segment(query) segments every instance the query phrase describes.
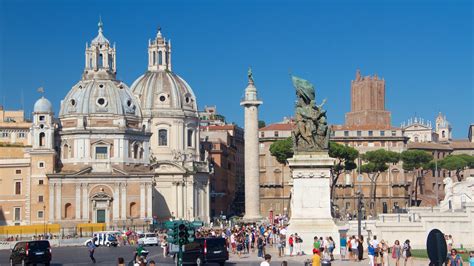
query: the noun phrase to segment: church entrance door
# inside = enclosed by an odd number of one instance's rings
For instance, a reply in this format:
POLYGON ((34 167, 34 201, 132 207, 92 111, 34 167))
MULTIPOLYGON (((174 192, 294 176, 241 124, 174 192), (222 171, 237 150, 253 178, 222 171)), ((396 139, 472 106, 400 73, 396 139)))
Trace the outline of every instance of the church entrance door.
POLYGON ((99 223, 105 223, 106 221, 106 210, 100 209, 96 211, 96 222, 99 223))

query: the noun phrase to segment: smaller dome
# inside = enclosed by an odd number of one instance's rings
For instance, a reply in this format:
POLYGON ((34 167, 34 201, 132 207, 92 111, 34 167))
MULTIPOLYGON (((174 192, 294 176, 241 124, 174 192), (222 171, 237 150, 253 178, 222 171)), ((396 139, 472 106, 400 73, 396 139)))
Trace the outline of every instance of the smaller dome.
POLYGON ((52 105, 50 101, 47 99, 43 97, 42 97, 36 101, 34 105, 34 112, 37 113, 52 113, 53 111, 52 105))

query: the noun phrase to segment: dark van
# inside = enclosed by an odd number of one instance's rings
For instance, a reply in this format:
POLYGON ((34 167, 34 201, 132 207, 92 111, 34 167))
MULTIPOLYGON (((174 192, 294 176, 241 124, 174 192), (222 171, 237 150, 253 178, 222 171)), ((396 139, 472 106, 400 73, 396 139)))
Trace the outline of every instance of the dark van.
POLYGON ((224 265, 227 260, 229 259, 229 255, 227 249, 226 240, 223 238, 196 238, 194 242, 184 246, 183 259, 183 264, 193 264, 202 265, 206 263, 217 263, 220 265, 224 265))
POLYGON ((22 241, 17 243, 12 250, 10 257, 10 265, 14 265, 19 264, 23 265, 32 264, 39 264, 49 265, 52 257, 51 252, 51 247, 49 241, 45 240, 39 240, 37 241, 22 241))

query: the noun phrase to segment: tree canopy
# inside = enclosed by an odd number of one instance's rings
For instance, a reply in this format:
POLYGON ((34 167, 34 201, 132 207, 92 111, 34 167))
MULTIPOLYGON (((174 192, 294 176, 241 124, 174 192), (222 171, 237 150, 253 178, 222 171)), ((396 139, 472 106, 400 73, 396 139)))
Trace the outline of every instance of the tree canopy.
POLYGON ((401 154, 401 159, 403 162, 403 169, 407 171, 413 171, 419 169, 431 169, 430 164, 430 163, 433 159, 433 156, 425 151, 419 150, 406 150, 408 151, 403 151, 401 154))
POLYGON ((271 155, 275 157, 278 162, 282 164, 286 164, 288 158, 292 157, 294 152, 293 151, 293 144, 292 139, 293 138, 289 137, 288 138, 280 140, 278 140, 271 144, 270 149, 270 151, 271 155))
POLYGON ((265 121, 261 120, 259 120, 258 123, 258 127, 259 129, 265 127, 266 125, 265 121))
POLYGON ((329 147, 329 156, 333 158, 337 159, 336 165, 334 166, 333 170, 336 171, 340 171, 345 170, 349 171, 354 169, 357 167, 354 161, 358 157, 359 153, 356 149, 352 147, 339 144, 335 142, 330 142, 329 147))
POLYGON ((461 173, 464 169, 469 168, 474 168, 474 156, 473 156, 466 154, 460 154, 458 155, 450 155, 444 158, 438 162, 438 166, 443 169, 451 171, 456 171, 456 176, 459 182, 462 180, 461 173))
POLYGON ((381 149, 373 151, 369 151, 361 156, 366 163, 361 165, 360 168, 361 172, 368 173, 368 174, 372 173, 383 172, 388 169, 388 164, 391 163, 396 164, 400 159, 400 154, 396 152, 384 150, 385 149, 381 149))

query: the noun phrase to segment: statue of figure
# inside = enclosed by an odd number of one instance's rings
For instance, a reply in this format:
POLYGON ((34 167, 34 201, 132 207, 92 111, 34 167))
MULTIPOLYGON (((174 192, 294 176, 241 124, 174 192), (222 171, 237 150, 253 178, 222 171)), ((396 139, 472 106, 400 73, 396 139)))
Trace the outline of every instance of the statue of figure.
POLYGON ((254 83, 253 75, 251 67, 249 67, 248 72, 248 79, 250 83, 254 83))
POLYGON ((297 99, 295 111, 295 127, 292 133, 294 145, 294 149, 296 152, 315 151, 327 150, 328 148, 330 130, 327 124, 326 111, 322 108, 326 101, 325 98, 320 105, 316 105, 315 90, 312 84, 306 80, 293 76, 292 77, 292 81, 296 91, 297 99))

